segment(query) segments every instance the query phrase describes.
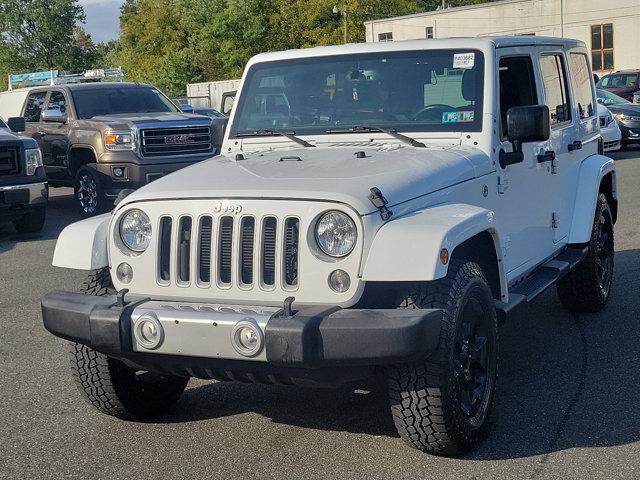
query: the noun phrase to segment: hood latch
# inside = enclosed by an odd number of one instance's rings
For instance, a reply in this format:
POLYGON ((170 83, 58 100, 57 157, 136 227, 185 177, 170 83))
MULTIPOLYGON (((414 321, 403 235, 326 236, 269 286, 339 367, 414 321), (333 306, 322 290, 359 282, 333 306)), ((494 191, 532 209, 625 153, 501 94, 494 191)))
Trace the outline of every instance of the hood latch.
POLYGON ((381 218, 385 221, 389 219, 393 214, 393 212, 387 208, 388 201, 383 195, 381 191, 378 187, 372 187, 370 191, 369 199, 374 206, 379 210, 381 218))

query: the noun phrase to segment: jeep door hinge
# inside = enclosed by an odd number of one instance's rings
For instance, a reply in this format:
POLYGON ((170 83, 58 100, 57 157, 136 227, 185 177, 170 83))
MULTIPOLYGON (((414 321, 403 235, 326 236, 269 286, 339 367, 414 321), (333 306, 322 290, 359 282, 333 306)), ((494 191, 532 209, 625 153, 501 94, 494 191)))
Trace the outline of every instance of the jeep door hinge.
POLYGON ((554 229, 558 229, 559 227, 559 218, 557 212, 553 212, 552 215, 552 228, 554 229))
POLYGON ((372 187, 370 191, 369 199, 374 206, 379 210, 381 218, 385 221, 389 219, 393 214, 393 212, 387 208, 388 201, 383 195, 378 187, 372 187))
POLYGON ((499 176, 498 174, 498 193, 500 194, 504 194, 509 187, 509 183, 508 178, 504 175, 500 174, 499 176))

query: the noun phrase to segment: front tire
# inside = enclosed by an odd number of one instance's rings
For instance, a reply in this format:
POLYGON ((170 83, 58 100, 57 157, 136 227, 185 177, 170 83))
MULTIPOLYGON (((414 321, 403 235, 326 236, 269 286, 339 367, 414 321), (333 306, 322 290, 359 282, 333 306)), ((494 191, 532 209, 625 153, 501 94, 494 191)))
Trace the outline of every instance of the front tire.
POLYGON ((578 313, 595 313, 600 311, 605 307, 609 300, 613 278, 615 249, 614 244, 614 238, 613 217, 606 196, 600 192, 597 202, 596 212, 587 254, 582 263, 560 281, 557 286, 558 296, 564 308, 571 312, 578 313))
POLYGON ((104 213, 109 210, 109 202, 104 193, 104 191, 97 174, 94 169, 87 166, 83 166, 78 171, 75 178, 74 189, 75 197, 78 203, 80 214, 83 218, 87 218, 104 213))
POLYGON ((469 261, 451 261, 447 278, 431 283, 416 284, 402 295, 400 308, 440 308, 444 313, 439 348, 427 361, 392 366, 387 369, 387 382, 393 420, 400 436, 409 445, 420 450, 440 455, 454 455, 464 453, 473 447, 486 429, 486 422, 493 400, 497 374, 498 346, 497 317, 491 292, 482 269, 477 263, 469 261))
MULTIPOLYGON (((100 412, 126 420, 140 420, 154 417, 165 412, 176 403, 186 387, 189 378, 157 374, 133 369, 121 361, 98 352, 85 345, 74 344, 70 351, 72 370, 75 382, 85 399, 100 412)), ((104 296, 115 293, 108 267, 91 273, 81 290, 88 295, 104 296)))

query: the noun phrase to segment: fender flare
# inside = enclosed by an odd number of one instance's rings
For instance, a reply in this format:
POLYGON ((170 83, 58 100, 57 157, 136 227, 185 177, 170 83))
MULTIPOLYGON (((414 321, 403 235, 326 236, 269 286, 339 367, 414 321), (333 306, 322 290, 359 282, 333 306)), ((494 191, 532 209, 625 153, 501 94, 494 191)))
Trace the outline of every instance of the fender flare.
POLYGON ((57 241, 52 262, 52 266, 80 270, 95 270, 109 266, 108 247, 108 238, 111 213, 101 215, 80 221, 67 226, 60 234, 57 241))
POLYGON ((387 223, 377 232, 367 256, 363 271, 363 281, 430 281, 445 277, 448 270, 448 265, 443 265, 439 259, 440 252, 444 247, 451 253, 461 244, 479 234, 486 232, 492 234, 496 256, 498 260, 498 269, 502 293, 506 292, 506 275, 503 269, 502 250, 496 229, 494 212, 480 207, 464 204, 445 204, 418 211, 387 223))
POLYGON ((612 192, 615 199, 617 199, 616 179, 615 164, 613 160, 602 155, 592 155, 584 160, 580 166, 578 177, 578 181, 571 227, 568 243, 573 244, 581 244, 589 242, 592 231, 598 195, 603 178, 608 174, 612 174, 612 192))

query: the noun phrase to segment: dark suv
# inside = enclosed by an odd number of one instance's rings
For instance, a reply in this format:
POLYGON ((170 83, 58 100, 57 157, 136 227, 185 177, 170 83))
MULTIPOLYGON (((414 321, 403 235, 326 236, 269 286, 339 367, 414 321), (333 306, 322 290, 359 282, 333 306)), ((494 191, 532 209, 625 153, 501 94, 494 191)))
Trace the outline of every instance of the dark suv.
POLYGON ((634 93, 640 90, 640 70, 629 70, 625 71, 621 71, 606 75, 599 80, 597 87, 601 89, 607 90, 631 102, 633 101, 634 93))
POLYGON ((42 156, 37 144, 33 139, 21 136, 16 133, 24 131, 25 123, 23 118, 9 118, 6 124, 0 117, 0 218, 12 220, 15 228, 19 233, 32 233, 40 231, 44 227, 46 205, 48 197, 48 187, 42 162, 42 156))
POLYGON ((52 187, 73 186, 82 216, 87 217, 107 211, 121 191, 136 189, 158 178, 218 153, 223 126, 213 125, 211 118, 183 112, 161 92, 151 85, 128 83, 85 83, 33 88, 29 93, 21 110, 26 122, 26 133, 37 141, 41 148, 47 177, 52 187))

